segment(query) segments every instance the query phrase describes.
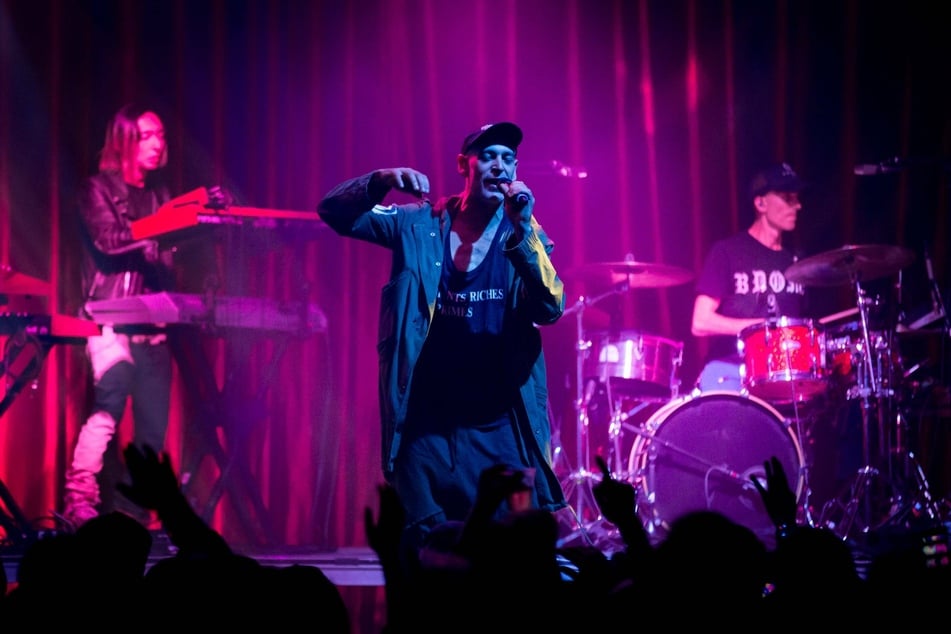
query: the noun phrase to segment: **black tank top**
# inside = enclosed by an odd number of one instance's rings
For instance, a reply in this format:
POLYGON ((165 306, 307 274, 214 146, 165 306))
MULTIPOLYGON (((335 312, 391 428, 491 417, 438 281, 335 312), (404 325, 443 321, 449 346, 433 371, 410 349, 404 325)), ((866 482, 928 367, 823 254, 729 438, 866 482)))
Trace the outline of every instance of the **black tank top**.
POLYGON ((493 422, 510 409, 515 394, 505 387, 503 367, 505 357, 502 345, 502 332, 506 303, 508 263, 500 245, 500 236, 506 235, 511 225, 504 218, 483 261, 473 271, 460 271, 454 266, 447 238, 444 254, 444 263, 434 319, 416 368, 410 407, 411 418, 441 424, 448 422, 470 426, 493 422))

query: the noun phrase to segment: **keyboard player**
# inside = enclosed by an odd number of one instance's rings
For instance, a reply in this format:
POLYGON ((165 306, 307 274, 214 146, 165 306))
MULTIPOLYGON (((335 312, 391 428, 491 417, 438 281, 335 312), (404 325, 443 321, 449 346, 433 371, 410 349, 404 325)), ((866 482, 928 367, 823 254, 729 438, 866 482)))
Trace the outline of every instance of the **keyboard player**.
MULTIPOLYGON (((78 188, 77 207, 82 252, 81 261, 83 293, 86 301, 123 298, 139 294, 174 290, 175 275, 170 251, 161 251, 156 241, 133 239, 131 223, 155 213, 171 196, 159 176, 169 157, 164 125, 155 111, 130 103, 118 110, 107 125, 97 173, 85 179, 78 188)), ((148 525, 151 519, 146 512, 116 492, 116 482, 127 477, 114 439, 130 398, 134 428, 131 442, 140 447, 148 445, 158 451, 164 450, 169 417, 172 370, 172 357, 165 333, 155 326, 145 325, 136 328, 105 325, 101 335, 88 338, 86 352, 94 382, 94 400, 88 416, 78 434, 65 478, 65 496, 62 514, 73 530, 99 514, 119 509, 148 525)))

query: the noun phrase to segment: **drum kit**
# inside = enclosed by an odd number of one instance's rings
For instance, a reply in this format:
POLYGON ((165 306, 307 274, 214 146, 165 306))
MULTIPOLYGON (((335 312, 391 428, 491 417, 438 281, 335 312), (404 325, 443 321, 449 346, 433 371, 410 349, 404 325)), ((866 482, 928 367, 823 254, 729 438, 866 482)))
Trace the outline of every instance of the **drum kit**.
POLYGON ((614 477, 630 481, 637 491, 638 512, 651 539, 662 539, 673 519, 691 510, 713 509, 750 528, 769 545, 776 534, 751 477, 765 481, 764 462, 774 455, 780 460, 798 497, 801 522, 829 527, 844 539, 911 516, 938 519, 940 511, 908 442, 907 423, 901 413, 899 390, 905 372, 896 345, 896 324, 873 319, 881 298, 868 297, 865 283, 897 274, 912 263, 915 253, 904 248, 882 245, 848 245, 798 261, 785 270, 786 279, 809 287, 851 286, 855 306, 819 320, 777 317, 743 330, 737 337, 737 350, 744 361, 740 371, 742 391, 701 391, 699 384, 686 394, 679 394, 684 343, 637 330, 583 331, 584 310, 611 296, 634 289, 674 287, 694 278, 690 271, 667 265, 631 261, 590 264, 566 273, 567 279, 580 279, 609 287, 602 295, 581 298, 565 312, 576 317, 576 463, 562 484, 587 542, 609 547, 618 538, 613 528, 602 520, 590 489, 602 476, 592 469, 593 453, 602 454, 614 477), (803 421, 821 410, 831 393, 861 405, 862 463, 846 493, 814 510, 810 496, 809 471, 812 460, 808 427, 803 421), (592 439, 605 426, 608 440, 596 446, 592 439), (623 450, 626 433, 633 434, 629 455, 623 450))
POLYGON ((694 277, 690 271, 669 265, 641 262, 629 258, 623 261, 589 264, 568 272, 567 277, 584 281, 593 288, 608 288, 595 296, 582 296, 565 311, 565 316, 573 315, 576 320, 576 365, 575 372, 576 448, 577 458, 574 469, 564 478, 562 485, 581 526, 579 536, 589 544, 599 541, 603 547, 612 529, 604 524, 591 491, 591 484, 601 476, 592 470, 591 461, 595 453, 601 454, 604 447, 593 447, 595 428, 605 427, 608 435, 605 459, 613 472, 620 472, 621 441, 624 427, 636 430, 637 426, 626 423, 637 412, 651 404, 667 402, 676 395, 679 387, 679 371, 683 356, 683 343, 641 331, 611 329, 585 333, 583 324, 586 310, 609 298, 635 289, 662 288, 685 283, 694 277), (606 408, 609 413, 596 423, 593 414, 606 408))
MULTIPOLYGON (((818 374, 828 377, 848 377, 847 382, 839 384, 846 398, 858 402, 861 409, 861 436, 862 464, 844 496, 826 501, 818 518, 806 513, 805 520, 832 530, 843 539, 859 537, 879 528, 942 521, 942 509, 931 493, 930 485, 909 441, 910 431, 903 409, 901 387, 908 373, 904 368, 898 344, 899 325, 896 311, 873 324, 872 311, 881 298, 868 297, 864 282, 898 274, 914 261, 915 253, 907 249, 888 245, 847 245, 842 248, 822 253, 795 263, 784 273, 790 281, 818 287, 849 286, 854 296, 857 319, 840 327, 826 329, 821 338, 824 365, 818 374)), ((944 319, 941 337, 951 335, 943 300, 931 273, 929 260, 928 264, 933 302, 941 307, 934 317, 944 319)))

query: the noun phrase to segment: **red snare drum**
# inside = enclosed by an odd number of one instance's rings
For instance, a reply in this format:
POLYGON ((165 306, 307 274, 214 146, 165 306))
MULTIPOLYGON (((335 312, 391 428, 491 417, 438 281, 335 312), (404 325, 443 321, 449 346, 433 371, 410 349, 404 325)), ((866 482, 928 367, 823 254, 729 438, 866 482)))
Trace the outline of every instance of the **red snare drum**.
POLYGON ((824 378, 825 368, 825 357, 822 337, 811 320, 780 317, 744 329, 739 335, 738 350, 744 361, 742 372, 743 385, 750 394, 774 403, 785 403, 805 401, 827 390, 827 383, 824 378))

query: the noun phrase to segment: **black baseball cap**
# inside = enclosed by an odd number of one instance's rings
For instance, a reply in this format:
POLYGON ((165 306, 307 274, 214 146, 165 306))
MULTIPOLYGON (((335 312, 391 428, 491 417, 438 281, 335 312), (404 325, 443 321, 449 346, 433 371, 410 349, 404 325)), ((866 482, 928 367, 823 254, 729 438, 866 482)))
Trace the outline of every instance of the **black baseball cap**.
POLYGON ((499 144, 506 146, 517 152, 517 149, 523 138, 522 130, 512 122, 501 122, 485 125, 465 137, 461 150, 461 154, 467 154, 473 151, 480 151, 489 146, 499 144))
POLYGON ((788 163, 781 163, 767 167, 757 172, 751 181, 749 193, 751 198, 762 196, 769 192, 799 192, 805 187, 804 183, 788 163))

